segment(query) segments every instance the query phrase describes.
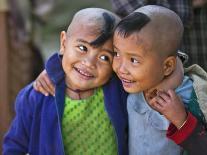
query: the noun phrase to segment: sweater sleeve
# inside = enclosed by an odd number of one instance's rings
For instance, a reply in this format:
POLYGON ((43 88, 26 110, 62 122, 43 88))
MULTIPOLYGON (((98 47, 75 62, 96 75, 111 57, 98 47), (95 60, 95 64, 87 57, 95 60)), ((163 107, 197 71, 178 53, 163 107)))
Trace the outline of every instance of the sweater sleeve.
POLYGON ((15 105, 15 109, 16 115, 13 120, 11 124, 10 128, 6 134, 4 138, 3 145, 3 155, 20 155, 28 153, 29 136, 32 119, 32 115, 31 110, 32 109, 34 108, 30 106, 29 101, 29 93, 32 87, 32 84, 21 90, 16 99, 15 105))
POLYGON ((172 124, 170 124, 170 125, 167 132, 167 137, 172 140, 186 150, 187 150, 190 155, 197 155, 199 152, 199 155, 206 155, 207 153, 207 148, 206 150, 207 142, 207 132, 202 124, 189 112, 187 120, 183 127, 179 130, 172 124))

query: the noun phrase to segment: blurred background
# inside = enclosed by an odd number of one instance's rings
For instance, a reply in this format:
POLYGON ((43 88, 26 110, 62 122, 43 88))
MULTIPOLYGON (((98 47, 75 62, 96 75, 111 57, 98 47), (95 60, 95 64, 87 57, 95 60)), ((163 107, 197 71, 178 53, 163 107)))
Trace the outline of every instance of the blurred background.
POLYGON ((99 7, 114 11, 117 14, 121 17, 124 17, 134 10, 142 6, 151 4, 160 5, 169 8, 178 14, 183 22, 184 26, 184 32, 183 41, 180 48, 183 52, 187 53, 189 57, 188 61, 185 65, 187 66, 196 63, 203 67, 207 72, 207 0, 0 0, 0 144, 2 147, 2 142, 3 136, 8 128, 11 121, 14 115, 14 101, 17 94, 21 88, 35 79, 43 69, 45 60, 53 53, 59 50, 59 34, 62 30, 66 30, 74 13, 83 8, 92 7, 99 7))
POLYGON ((45 0, 0 0, 0 71, 0 141, 2 147, 2 139, 14 115, 14 101, 19 90, 29 83, 34 80, 43 69, 45 60, 53 53, 59 50, 59 35, 62 30, 66 30, 74 13, 83 8, 90 7, 99 7, 111 10, 111 5, 109 0, 45 0))

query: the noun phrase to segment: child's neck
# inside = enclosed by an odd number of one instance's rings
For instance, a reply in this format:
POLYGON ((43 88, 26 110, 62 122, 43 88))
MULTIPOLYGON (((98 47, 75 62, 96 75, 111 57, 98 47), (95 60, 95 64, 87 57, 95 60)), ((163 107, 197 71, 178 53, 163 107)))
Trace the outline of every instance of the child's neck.
POLYGON ((71 99, 78 100, 85 99, 93 95, 94 93, 95 88, 91 89, 83 90, 79 90, 77 89, 75 90, 69 87, 66 87, 66 91, 67 97, 68 95, 71 99))

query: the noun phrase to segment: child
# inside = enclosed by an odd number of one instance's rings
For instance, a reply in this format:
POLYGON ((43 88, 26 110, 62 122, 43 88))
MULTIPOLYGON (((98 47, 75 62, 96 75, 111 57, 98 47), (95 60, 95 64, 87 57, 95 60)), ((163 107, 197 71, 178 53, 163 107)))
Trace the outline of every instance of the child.
MULTIPOLYGON (((183 29, 182 23, 179 17, 172 11, 163 7, 155 6, 151 5, 140 8, 122 20, 116 28, 114 35, 114 50, 115 54, 113 62, 113 69, 121 80, 124 88, 128 93, 132 93, 128 96, 127 105, 129 128, 129 154, 134 155, 146 155, 150 154, 169 155, 178 155, 182 153, 182 148, 174 143, 181 144, 183 136, 187 138, 194 131, 196 119, 191 114, 186 112, 185 107, 191 111, 192 106, 194 106, 194 116, 198 115, 198 118, 205 124, 204 116, 197 105, 192 105, 196 103, 196 96, 190 96, 194 93, 193 80, 188 76, 184 76, 183 81, 177 89, 176 87, 177 96, 173 90, 164 91, 160 91, 156 88, 165 78, 171 75, 175 68, 176 64, 176 57, 178 49, 182 39, 183 29), (186 127, 191 119, 192 127, 185 131, 180 130, 186 127), (156 97, 151 96, 149 92, 152 92, 157 89, 156 97), (177 136, 173 135, 171 129, 178 131, 177 136), (179 95, 185 105, 181 104, 180 99, 179 95), (168 129, 170 122, 174 124, 168 129), (168 138, 174 139, 174 142, 168 138)), ((189 148, 186 148, 192 155, 196 149, 199 154, 206 154, 205 147, 207 143, 206 135, 205 138, 202 145, 194 150, 190 148, 190 144, 191 142, 191 147, 198 144, 192 144, 193 142, 197 143, 197 137, 193 137, 188 144, 184 144, 180 146, 188 145, 189 148), (198 149, 202 147, 202 151, 198 149)), ((199 128, 200 133, 206 134, 206 130, 199 128)))
MULTIPOLYGON (((171 90, 167 93, 160 91, 154 95, 157 97, 151 96, 150 92, 154 92, 153 90, 158 89, 163 81, 174 73, 175 64, 177 63, 175 58, 177 49, 181 40, 183 28, 180 20, 175 13, 167 9, 155 6, 145 6, 122 20, 119 24, 115 32, 114 39, 115 54, 113 66, 114 70, 122 81, 125 90, 133 94, 129 95, 128 101, 129 125, 129 140, 130 154, 180 154, 181 149, 172 142, 172 140, 181 146, 192 154, 198 153, 202 154, 206 154, 205 146, 207 143, 206 131, 204 130, 203 126, 190 112, 186 113, 186 111, 175 93, 171 90), (161 97, 168 99, 171 102, 166 102, 165 108, 158 105, 165 102, 161 97), (172 125, 168 128, 170 120, 175 126, 172 125), (170 140, 166 138, 166 130, 168 133, 168 138, 172 139, 170 140), (160 113, 155 112, 156 109, 160 113), (150 107, 151 105, 155 110, 150 107)), ((197 103, 193 105, 189 100, 193 91, 192 85, 192 81, 189 77, 185 76, 182 84, 178 87, 176 91, 183 98, 187 108, 196 116, 199 114, 198 118, 201 118, 202 114, 199 107, 195 107, 197 103), (197 110, 194 112, 190 107, 193 107, 197 110)), ((53 92, 53 88, 48 90, 52 85, 44 71, 33 85, 37 88, 36 89, 44 93, 53 92)), ((199 96, 206 102, 205 95, 199 96)), ((199 74, 207 77, 204 72, 199 74)), ((195 67, 191 67, 191 71, 194 71, 195 67)), ((197 81, 196 79, 193 84, 197 81)))
MULTIPOLYGON (((182 128, 182 133, 181 130, 175 132, 173 136, 175 137, 171 137, 171 139, 176 141, 177 136, 181 135, 183 137, 180 137, 180 145, 184 146, 184 148, 189 149, 189 148, 193 150, 191 152, 198 148, 205 148, 205 145, 202 144, 202 142, 205 142, 206 138, 205 136, 203 140, 203 137, 199 136, 197 136, 197 132, 200 132, 200 130, 193 130, 196 129, 200 129, 201 126, 199 122, 196 121, 195 117, 193 117, 190 113, 188 114, 192 117, 188 117, 188 124, 192 122, 193 126, 185 125, 185 128, 182 128), (188 138, 189 134, 192 139, 192 136, 195 140, 199 140, 201 142, 193 144, 193 147, 189 145, 187 145, 185 144, 192 140, 188 138), (185 131, 188 131, 188 134, 185 133, 185 131)), ((49 92, 51 92, 53 95, 54 88, 49 88, 52 87, 53 87, 52 84, 48 78, 46 73, 44 71, 38 78, 34 84, 34 87, 38 90, 45 94, 49 92)), ((183 114, 184 114, 184 118, 186 113, 181 104, 179 103, 178 102, 176 107, 181 106, 180 110, 184 112, 180 115, 182 119, 182 115, 183 114)), ((171 81, 172 85, 173 88, 175 84, 174 78, 172 83, 172 79, 171 81)), ((127 44, 126 43, 122 43, 123 46, 127 44)), ((115 46, 118 47, 119 47, 119 45, 115 46)), ((57 70, 57 72, 61 72, 59 71, 57 70)), ((169 86, 169 82, 168 80, 168 84, 169 86)), ((51 78, 50 74, 49 77, 51 78)), ((180 119, 179 117, 178 120, 180 120, 180 119)), ((61 68, 58 69, 61 70, 61 68)), ((164 87, 162 86, 161 86, 162 88, 164 87)), ((115 59, 117 58, 116 56, 115 59)), ((142 74, 141 72, 140 74, 142 74)), ((176 73, 175 75, 177 75, 176 73)), ((168 76, 167 78, 169 78, 168 76)), ((183 120, 181 119, 181 121, 183 120)), ((174 72, 173 73, 174 75, 174 72)), ((166 85, 165 86, 166 88, 166 85)))
POLYGON ((56 87, 55 97, 51 96, 44 96, 34 90, 31 84, 23 89, 19 94, 16 100, 16 115, 9 130, 4 139, 3 150, 3 155, 16 155, 28 153, 34 155, 45 155, 82 154, 86 155, 97 154, 106 154, 110 155, 115 154, 124 155, 128 154, 127 143, 127 124, 126 99, 127 95, 123 90, 120 83, 115 76, 112 76, 112 53, 113 49, 112 42, 112 34, 115 26, 119 20, 117 16, 107 10, 96 8, 89 8, 78 11, 75 15, 66 32, 61 32, 60 39, 60 58, 57 54, 52 57, 50 62, 46 64, 46 69, 56 87), (58 62, 53 60, 58 56, 58 62), (64 71, 59 71, 59 66, 64 71))

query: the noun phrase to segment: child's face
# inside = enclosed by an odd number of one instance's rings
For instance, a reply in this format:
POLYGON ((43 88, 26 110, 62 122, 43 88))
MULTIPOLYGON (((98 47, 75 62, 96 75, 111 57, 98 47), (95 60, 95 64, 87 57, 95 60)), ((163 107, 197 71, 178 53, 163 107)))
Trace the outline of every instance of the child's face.
POLYGON ((149 49, 150 48, 146 47, 151 45, 149 41, 148 41, 143 37, 139 35, 139 39, 138 40, 137 34, 133 34, 125 38, 121 36, 116 32, 115 31, 114 38, 114 50, 115 54, 113 62, 113 68, 116 73, 121 80, 124 88, 127 92, 131 93, 135 93, 143 91, 145 91, 154 87, 158 84, 160 83, 164 76, 163 71, 163 59, 154 53, 157 53, 155 52, 149 51, 149 49))
POLYGON ((109 79, 112 73, 112 58, 113 60, 112 51, 113 51, 112 38, 105 42, 104 44, 97 47, 92 46, 90 43, 95 40, 99 36, 88 31, 92 29, 84 26, 75 31, 69 36, 64 32, 62 32, 61 37, 61 50, 60 50, 63 54, 63 58, 62 63, 63 69, 66 75, 66 84, 70 87, 74 89, 78 89, 83 90, 92 89, 101 86, 106 83, 109 79))

